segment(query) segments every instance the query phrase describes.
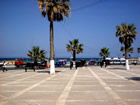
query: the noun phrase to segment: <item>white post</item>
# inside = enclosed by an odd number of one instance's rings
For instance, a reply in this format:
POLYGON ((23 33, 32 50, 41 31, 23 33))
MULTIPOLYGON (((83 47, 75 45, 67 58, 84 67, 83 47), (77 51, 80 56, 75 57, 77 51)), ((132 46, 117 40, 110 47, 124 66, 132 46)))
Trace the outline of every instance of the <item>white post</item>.
POLYGON ((76 63, 77 62, 73 61, 73 66, 74 70, 76 67, 76 63))
POLYGON ((126 70, 127 70, 131 69, 129 67, 129 62, 127 58, 126 61, 126 70))
POLYGON ((50 60, 50 74, 55 74, 55 67, 54 60, 50 60))

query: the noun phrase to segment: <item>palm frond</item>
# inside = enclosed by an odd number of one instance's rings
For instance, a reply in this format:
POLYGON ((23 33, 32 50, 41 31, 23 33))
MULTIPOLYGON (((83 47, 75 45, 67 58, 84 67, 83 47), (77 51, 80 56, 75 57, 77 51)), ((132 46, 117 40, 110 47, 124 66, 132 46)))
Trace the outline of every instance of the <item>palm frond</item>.
MULTIPOLYGON (((127 25, 126 23, 122 23, 124 24, 121 24, 121 26, 116 26, 116 37, 119 37, 119 40, 121 44, 124 44, 124 48, 122 49, 121 47, 121 51, 127 51, 126 54, 129 53, 129 50, 133 43, 136 38, 136 35, 139 33, 136 32, 136 28, 134 24, 131 24, 127 25)), ((126 57, 127 59, 127 55, 125 55, 126 57)))
POLYGON ((45 59, 46 57, 45 58, 46 51, 44 50, 40 50, 39 46, 33 46, 32 51, 29 50, 27 56, 34 60, 45 59))
POLYGON ((103 47, 99 53, 100 56, 102 57, 106 57, 110 56, 110 53, 108 48, 104 47, 104 49, 103 47))
POLYGON ((79 40, 78 39, 74 39, 74 40, 68 42, 70 43, 66 45, 67 51, 69 52, 73 51, 71 52, 75 51, 76 53, 77 54, 82 53, 84 50, 83 46, 85 46, 83 44, 79 44, 79 40))
POLYGON ((41 12, 42 10, 42 16, 45 17, 46 17, 47 14, 47 16, 49 21, 62 21, 63 19, 63 17, 68 17, 69 14, 71 14, 71 8, 69 4, 70 0, 38 0, 39 8, 41 12))

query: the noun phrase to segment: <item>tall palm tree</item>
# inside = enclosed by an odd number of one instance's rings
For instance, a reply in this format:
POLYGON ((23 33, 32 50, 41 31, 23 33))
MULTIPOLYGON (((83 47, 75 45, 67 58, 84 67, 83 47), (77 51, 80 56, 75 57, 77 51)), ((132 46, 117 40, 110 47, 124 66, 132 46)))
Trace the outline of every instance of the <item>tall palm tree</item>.
POLYGON ((125 56, 126 62, 126 69, 128 70, 129 69, 128 60, 128 55, 129 49, 132 45, 132 44, 136 38, 136 36, 138 33, 136 31, 136 26, 135 28, 134 24, 130 24, 128 25, 124 23, 122 24, 120 25, 122 26, 116 26, 116 31, 117 29, 116 33, 116 37, 120 37, 119 38, 120 43, 124 45, 125 56))
POLYGON ((46 56, 45 57, 46 51, 44 50, 39 50, 41 49, 37 46, 33 46, 32 50, 30 51, 29 49, 27 56, 34 60, 34 64, 37 64, 37 61, 40 60, 45 60, 46 56))
POLYGON ((103 57, 104 62, 106 58, 106 57, 110 56, 110 53, 108 48, 104 47, 104 49, 103 47, 99 53, 100 56, 103 57))
MULTIPOLYGON (((132 47, 129 47, 128 49, 128 53, 129 57, 131 52, 132 54, 134 50, 132 47)), ((124 52, 125 51, 125 47, 121 47, 120 51, 124 52)), ((125 54, 122 55, 125 56, 125 54)))
POLYGON ((50 23, 50 63, 51 65, 50 70, 50 74, 55 74, 54 58, 54 37, 53 32, 54 34, 53 29, 53 22, 56 21, 62 21, 63 19, 63 17, 68 17, 69 12, 71 12, 71 9, 68 3, 69 2, 71 1, 69 0, 38 0, 40 11, 42 11, 42 16, 45 17, 47 16, 48 20, 50 23))
POLYGON ((83 44, 79 44, 79 40, 77 39, 73 39, 75 40, 69 41, 69 45, 68 43, 66 47, 68 52, 72 52, 73 56, 73 61, 76 61, 76 54, 82 53, 84 51, 83 47, 84 45, 83 44))

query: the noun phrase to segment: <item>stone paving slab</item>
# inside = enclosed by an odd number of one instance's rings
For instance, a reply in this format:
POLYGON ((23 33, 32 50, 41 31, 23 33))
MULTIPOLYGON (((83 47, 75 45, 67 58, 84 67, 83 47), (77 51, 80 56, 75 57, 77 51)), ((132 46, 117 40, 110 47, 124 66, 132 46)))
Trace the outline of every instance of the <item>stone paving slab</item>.
POLYGON ((114 99, 106 92, 87 92, 83 91, 85 92, 70 92, 69 95, 68 100, 101 100, 114 99))
POLYGON ((11 92, 7 91, 6 93, 6 91, 2 91, 1 93, 0 91, 0 95, 3 99, 6 98, 7 98, 11 96, 17 92, 16 90, 16 92, 12 91, 13 92, 9 91, 11 92))
POLYGON ((128 85, 119 85, 109 86, 114 90, 127 90, 132 91, 135 90, 133 91, 140 90, 140 87, 138 85, 134 85, 130 84, 128 85))
POLYGON ((127 82, 129 81, 125 80, 118 78, 113 79, 115 78, 105 78, 103 79, 106 83, 111 82, 127 82))
POLYGON ((18 100, 57 100, 57 99, 61 93, 62 92, 26 92, 26 93, 16 98, 18 100))
POLYGON ((95 78, 87 77, 78 77, 74 80, 77 81, 96 81, 96 79, 95 78))
POLYGON ((136 100, 138 101, 133 100, 131 101, 126 101, 124 102, 128 105, 140 105, 140 101, 136 100))
POLYGON ((40 84, 41 85, 59 85, 57 86, 62 85, 66 85, 67 83, 67 81, 60 81, 62 82, 58 81, 54 81, 50 80, 51 81, 48 81, 44 83, 40 84))
POLYGON ((93 82, 95 81, 76 81, 75 80, 74 85, 100 85, 97 81, 93 82))
POLYGON ((123 66, 112 66, 109 68, 101 68, 97 66, 93 66, 82 68, 81 67, 76 70, 69 70, 69 68, 56 68, 56 72, 57 71, 55 75, 51 75, 49 74, 47 69, 43 70, 38 70, 34 72, 30 69, 29 72, 25 72, 24 69, 16 70, 9 70, 8 72, 4 72, 4 73, 0 71, 0 105, 140 105, 140 80, 129 80, 127 77, 131 78, 137 76, 137 79, 140 74, 140 69, 139 71, 140 66, 139 65, 137 66, 130 66, 131 70, 127 71, 124 70, 123 66))
POLYGON ((96 91, 94 92, 99 91, 105 91, 104 88, 99 85, 95 86, 96 85, 74 85, 71 90, 72 92, 77 91, 82 92, 91 91, 89 92, 96 91))
POLYGON ((117 104, 117 102, 113 101, 105 101, 101 100, 103 101, 88 101, 84 102, 86 101, 81 102, 83 101, 77 102, 67 102, 66 105, 120 105, 122 104, 117 104))
POLYGON ((41 85, 39 86, 34 88, 30 91, 35 91, 33 92, 38 91, 43 91, 41 92, 46 91, 57 91, 55 92, 60 91, 61 93, 61 90, 62 92, 65 86, 63 85, 58 85, 60 86, 56 85, 51 86, 53 85, 41 85))
POLYGON ((1 86, 0 90, 1 88, 1 91, 19 91, 24 90, 22 89, 29 87, 27 86, 18 86, 13 85, 9 86, 1 86))
MULTIPOLYGON (((105 82, 109 85, 120 85, 125 84, 126 85, 130 85, 130 82, 128 81, 107 81, 109 82, 105 82)), ((131 83, 132 85, 134 84, 132 83, 131 83)))
POLYGON ((119 92, 115 92, 123 99, 133 99, 140 100, 140 92, 135 91, 137 92, 131 90, 129 91, 125 92, 127 91, 121 92, 123 91, 119 92))

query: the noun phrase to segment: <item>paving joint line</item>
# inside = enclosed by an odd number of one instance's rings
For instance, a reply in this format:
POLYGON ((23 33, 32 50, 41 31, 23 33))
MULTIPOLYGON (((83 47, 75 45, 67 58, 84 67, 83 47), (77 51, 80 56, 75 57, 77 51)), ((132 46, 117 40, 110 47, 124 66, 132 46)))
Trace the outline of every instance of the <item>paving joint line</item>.
MULTIPOLYGON (((140 76, 140 75, 139 75, 135 73, 129 72, 131 71, 135 71, 132 69, 128 70, 124 70, 126 71, 122 70, 119 72, 123 72, 128 73, 133 75, 140 76)), ((114 69, 112 68, 111 68, 112 70, 114 69)), ((107 68, 106 67, 106 69, 107 69, 107 68)))
MULTIPOLYGON (((55 75, 51 75, 51 77, 47 77, 47 78, 39 82, 32 85, 27 88, 24 89, 17 93, 16 93, 8 98, 8 99, 12 99, 11 100, 16 98, 22 95, 32 89, 36 87, 42 83, 47 81, 56 76, 57 76, 56 73, 55 75)), ((62 70, 65 71, 67 69, 62 70)), ((57 74, 63 73, 61 72, 57 74)))
POLYGON ((124 80, 130 81, 132 83, 138 84, 138 82, 131 80, 129 80, 124 77, 119 75, 107 70, 106 68, 106 70, 102 68, 99 68, 99 69, 104 71, 108 73, 118 77, 124 80))
POLYGON ((120 71, 123 72, 130 74, 137 76, 139 76, 140 78, 140 75, 133 73, 129 72, 129 70, 127 71, 128 70, 124 71, 120 71))
POLYGON ((120 78, 124 80, 128 80, 124 77, 119 75, 112 72, 106 70, 102 68, 97 67, 99 68, 99 69, 104 71, 110 74, 115 75, 115 76, 120 78))
POLYGON ((112 90, 100 77, 96 74, 95 73, 92 69, 88 67, 88 69, 91 73, 99 82, 103 87, 113 98, 113 99, 118 100, 116 101, 123 104, 124 105, 128 105, 123 101, 122 100, 119 95, 112 90))
POLYGON ((67 98, 71 89, 75 79, 78 73, 78 70, 75 70, 75 72, 70 80, 67 84, 63 91, 59 97, 55 105, 65 105, 67 98))
POLYGON ((5 84, 0 85, 2 86, 6 86, 6 85, 14 83, 19 82, 23 80, 30 79, 28 78, 34 77, 39 75, 41 74, 37 74, 24 78, 19 79, 5 84))

